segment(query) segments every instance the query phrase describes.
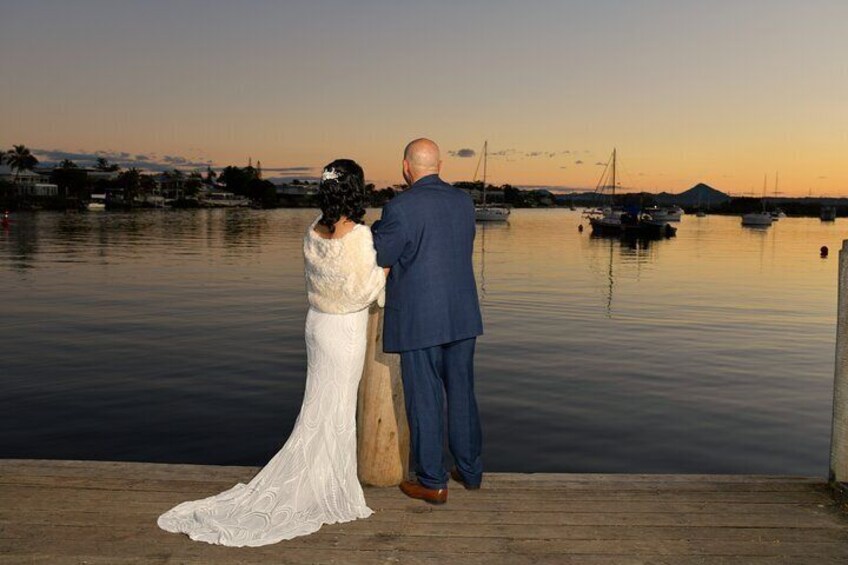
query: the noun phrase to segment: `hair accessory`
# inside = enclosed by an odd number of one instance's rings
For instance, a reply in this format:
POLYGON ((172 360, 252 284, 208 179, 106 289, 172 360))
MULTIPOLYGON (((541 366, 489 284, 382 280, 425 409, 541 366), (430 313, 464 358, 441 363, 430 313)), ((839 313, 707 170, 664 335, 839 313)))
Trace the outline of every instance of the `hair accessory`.
POLYGON ((321 179, 322 181, 333 180, 337 180, 341 175, 339 172, 332 168, 328 169, 325 169, 322 174, 321 179))

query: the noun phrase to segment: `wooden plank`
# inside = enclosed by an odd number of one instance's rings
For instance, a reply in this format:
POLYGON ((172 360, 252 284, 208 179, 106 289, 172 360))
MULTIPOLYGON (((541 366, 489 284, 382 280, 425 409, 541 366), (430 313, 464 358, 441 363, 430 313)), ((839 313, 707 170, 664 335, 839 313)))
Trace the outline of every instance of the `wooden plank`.
MULTIPOLYGON (((323 535, 336 533, 354 537, 379 534, 396 536, 403 535, 467 538, 506 537, 513 539, 658 539, 662 540, 689 539, 722 539, 760 541, 848 542, 848 528, 824 528, 820 529, 752 526, 740 527, 666 526, 573 526, 565 527, 543 524, 528 528, 524 525, 504 524, 481 524, 463 528, 449 522, 424 523, 406 520, 391 524, 378 523, 368 520, 359 520, 340 526, 327 525, 308 539, 320 539, 323 535)), ((116 524, 149 529, 157 517, 152 514, 127 514, 116 511, 68 511, 60 513, 35 513, 28 512, 0 522, 0 538, 18 539, 39 528, 69 529, 83 527, 94 529, 109 528, 116 524)))
MULTIPOLYGON (((656 491, 673 492, 830 492, 826 483, 811 481, 765 481, 711 482, 698 480, 685 482, 677 481, 667 483, 620 480, 615 483, 564 482, 560 483, 547 482, 539 485, 527 482, 507 485, 487 485, 474 495, 495 491, 523 493, 528 491, 549 494, 589 491, 595 492, 612 489, 616 492, 651 492, 656 491)), ((183 483, 187 486, 196 486, 211 484, 223 486, 248 481, 250 476, 240 477, 236 480, 213 478, 189 481, 185 479, 143 478, 132 479, 100 476, 95 471, 79 477, 49 476, 22 473, 10 474, 0 473, 0 485, 75 486, 87 488, 122 490, 173 490, 183 483)), ((452 492, 463 493, 464 489, 451 482, 452 492)), ((379 492, 384 489, 368 488, 366 492, 379 492)))
MULTIPOLYGON (((489 496, 450 497, 448 504, 437 510, 443 513, 466 511, 604 513, 655 512, 680 512, 684 513, 721 512, 731 514, 756 514, 776 512, 790 512, 806 508, 836 508, 839 504, 824 496, 808 496, 787 502, 761 496, 747 500, 702 499, 699 495, 684 497, 640 496, 634 497, 620 496, 585 500, 571 497, 534 497, 510 498, 493 495, 489 496)), ((219 492, 219 488, 175 491, 131 491, 66 488, 45 488, 28 485, 21 487, 0 487, 0 497, 11 502, 10 506, 25 506, 28 511, 84 510, 93 507, 103 510, 117 504, 122 511, 146 511, 160 507, 166 509, 181 501, 200 498, 219 492)), ((410 500, 397 491, 380 497, 365 496, 372 509, 417 512, 431 511, 419 501, 410 500)))
MULTIPOLYGON (((237 555, 218 556, 211 554, 196 558, 188 558, 178 555, 156 558, 105 557, 87 554, 75 556, 49 554, 28 555, 25 562, 29 564, 72 565, 138 565, 159 564, 204 565, 294 564, 315 563, 352 565, 382 563, 402 563, 406 565, 443 565, 448 562, 469 565, 490 565, 507 562, 512 565, 634 565, 746 565, 844 565, 840 558, 830 558, 823 556, 805 558, 797 556, 747 556, 736 559, 724 556, 667 556, 657 555, 636 557, 599 555, 558 555, 554 556, 534 555, 510 555, 506 560, 503 554, 486 553, 470 554, 460 554, 404 553, 376 551, 316 551, 295 550, 283 551, 273 557, 263 556, 237 555)), ((20 556, 0 557, 0 564, 13 564, 18 565, 22 562, 20 556)))
MULTIPOLYGON (((100 477, 108 477, 132 479, 157 478, 167 478, 171 480, 203 480, 213 477, 217 480, 249 480, 261 467, 223 466, 101 461, 43 460, 0 459, 0 476, 20 470, 25 474, 71 476, 89 476, 93 473, 100 477)), ((563 484, 567 483, 638 482, 665 484, 676 482, 687 483, 701 481, 715 483, 725 482, 740 483, 776 482, 781 483, 795 482, 821 484, 826 483, 826 477, 802 477, 785 475, 669 474, 524 473, 486 473, 485 485, 517 482, 530 484, 547 483, 563 484)))
POLYGON ((848 521, 820 478, 767 476, 687 475, 553 475, 489 474, 482 491, 470 492, 453 487, 448 505, 436 508, 406 498, 396 489, 366 489, 366 498, 376 513, 372 518, 341 525, 331 525, 310 536, 260 548, 233 549, 199 543, 159 530, 155 523, 157 515, 183 500, 204 497, 251 478, 257 468, 97 462, 6 460, 0 463, 0 563, 236 563, 299 562, 354 563, 392 562, 415 563, 675 563, 843 563, 848 561, 848 521))
MULTIPOLYGON (((441 538, 436 544, 431 536, 397 535, 378 534, 358 537, 338 534, 299 538, 275 544, 284 549, 346 550, 351 551, 366 550, 445 553, 569 554, 640 555, 692 555, 735 556, 761 555, 796 556, 806 557, 820 555, 848 557, 848 544, 840 542, 783 542, 743 540, 698 540, 618 539, 614 540, 558 539, 513 539, 505 537, 489 537, 441 538)), ((110 554, 130 556, 144 556, 172 549, 203 551, 184 537, 167 534, 154 527, 115 525, 109 528, 65 527, 33 527, 25 537, 9 538, 14 540, 16 551, 46 551, 75 553, 89 551, 94 547, 110 554)), ((249 550, 276 553, 273 545, 249 550)))

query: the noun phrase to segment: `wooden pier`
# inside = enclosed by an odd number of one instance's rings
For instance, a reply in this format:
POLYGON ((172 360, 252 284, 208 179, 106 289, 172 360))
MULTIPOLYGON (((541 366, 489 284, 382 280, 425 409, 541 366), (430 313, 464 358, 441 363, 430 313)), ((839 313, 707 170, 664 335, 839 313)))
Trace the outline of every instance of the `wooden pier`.
POLYGON ((181 501, 212 495, 254 475, 256 468, 107 462, 0 460, 0 563, 139 564, 321 563, 482 564, 510 563, 669 564, 848 564, 848 516, 834 499, 824 478, 728 475, 489 474, 481 491, 465 491, 452 482, 448 504, 436 507, 406 498, 396 487, 366 488, 366 499, 375 512, 370 518, 342 525, 325 526, 316 534, 259 548, 228 548, 191 541, 185 536, 161 531, 155 523, 159 514, 181 501))
MULTIPOLYGON (((840 253, 839 295, 830 462, 828 477, 725 475, 537 474, 486 474, 483 489, 468 492, 452 482, 447 505, 436 507, 406 498, 395 486, 367 487, 366 499, 375 514, 367 519, 323 528, 313 535, 258 548, 228 548, 190 541, 186 536, 164 532, 156 525, 156 517, 179 502, 209 496, 253 477, 257 468, 112 462, 0 460, 0 564, 18 563, 121 564, 339 563, 560 564, 848 564, 848 321, 848 239, 840 253)), ((380 353, 380 312, 372 309, 368 353, 359 396, 359 477, 365 484, 395 485, 406 475, 409 434, 405 421, 397 358, 380 353)))

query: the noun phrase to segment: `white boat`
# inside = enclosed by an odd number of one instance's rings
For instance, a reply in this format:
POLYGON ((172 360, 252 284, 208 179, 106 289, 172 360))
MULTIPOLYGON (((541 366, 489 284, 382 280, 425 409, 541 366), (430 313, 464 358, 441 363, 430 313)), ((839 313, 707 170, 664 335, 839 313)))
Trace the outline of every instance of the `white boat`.
POLYGON ((678 206, 659 207, 655 206, 644 209, 644 212, 650 214, 653 219, 659 221, 680 221, 682 216, 684 213, 683 209, 678 206))
POLYGON ((506 221, 508 218, 510 213, 509 209, 499 206, 477 206, 475 209, 475 219, 478 221, 506 221))
POLYGON ((766 211, 765 206, 765 198, 767 177, 764 177, 762 205, 763 207, 761 211, 748 213, 742 216, 742 226, 759 227, 770 227, 774 219, 771 212, 766 211))
POLYGON ((225 207, 247 207, 250 205, 250 201, 245 197, 230 192, 214 191, 207 194, 200 200, 201 206, 214 208, 225 207))
MULTIPOLYGON (((482 157, 483 169, 482 182, 483 186, 482 191, 482 200, 481 205, 475 206, 475 219, 478 221, 506 221, 509 217, 510 211, 507 207, 491 204, 487 204, 486 199, 486 183, 487 161, 487 142, 485 140, 482 157)), ((480 163, 478 161, 478 169, 480 163)), ((476 178, 476 171, 474 177, 476 178)))
POLYGON ((763 211, 761 212, 754 212, 746 214, 742 216, 742 226, 757 226, 762 227, 769 226, 773 223, 773 218, 770 212, 763 211))
POLYGON ((106 193, 96 193, 91 195, 91 199, 87 205, 87 209, 91 211, 100 211, 106 209, 106 193))
POLYGON ((621 208, 605 207, 587 213, 593 232, 602 235, 614 235, 622 232, 622 217, 625 213, 621 208))

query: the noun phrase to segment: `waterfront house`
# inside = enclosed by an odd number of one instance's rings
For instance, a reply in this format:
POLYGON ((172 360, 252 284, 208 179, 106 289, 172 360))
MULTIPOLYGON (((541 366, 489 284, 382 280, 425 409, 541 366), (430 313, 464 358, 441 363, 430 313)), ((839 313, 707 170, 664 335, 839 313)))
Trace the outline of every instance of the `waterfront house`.
POLYGON ((58 196, 58 185, 49 182, 45 176, 37 172, 25 170, 17 171, 12 169, 7 165, 0 165, 0 182, 4 182, 9 183, 12 187, 12 196, 24 198, 37 197, 35 198, 54 197, 58 196))

